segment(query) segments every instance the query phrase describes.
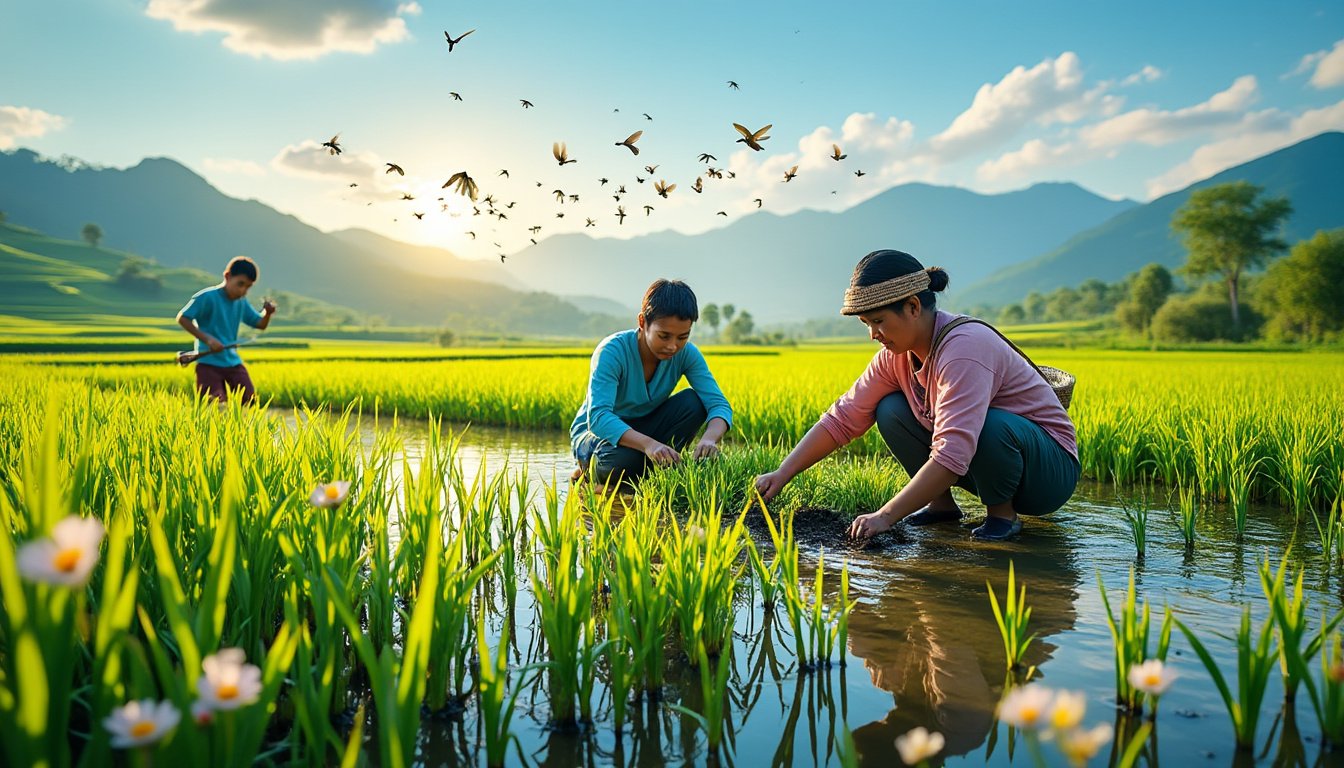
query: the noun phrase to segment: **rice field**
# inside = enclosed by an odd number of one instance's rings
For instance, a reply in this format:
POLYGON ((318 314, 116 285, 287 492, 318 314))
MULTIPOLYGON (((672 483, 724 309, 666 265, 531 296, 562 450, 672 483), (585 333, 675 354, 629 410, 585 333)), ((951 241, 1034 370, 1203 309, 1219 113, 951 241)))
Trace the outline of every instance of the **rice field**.
POLYGON ((1018 543, 973 545, 947 530, 887 534, 861 550, 840 539, 847 519, 888 499, 907 479, 870 438, 796 479, 766 512, 747 491, 867 362, 867 350, 829 349, 710 359, 739 416, 722 459, 653 473, 632 497, 602 497, 556 480, 569 467, 562 438, 523 454, 473 450, 473 432, 402 420, 428 415, 543 433, 569 424, 588 364, 581 358, 395 363, 262 362, 252 368, 260 390, 297 412, 215 408, 184 397, 190 374, 173 366, 2 365, 9 385, 0 396, 0 747, 6 764, 381 765, 857 765, 940 762, 1153 765, 1211 749, 1223 760, 1271 754, 1278 763, 1344 742, 1344 659, 1338 628, 1344 521, 1340 487, 1341 357, 1278 355, 1272 367, 1234 355, 1134 355, 1063 351, 1041 359, 1079 375, 1074 411, 1092 484, 1018 543))

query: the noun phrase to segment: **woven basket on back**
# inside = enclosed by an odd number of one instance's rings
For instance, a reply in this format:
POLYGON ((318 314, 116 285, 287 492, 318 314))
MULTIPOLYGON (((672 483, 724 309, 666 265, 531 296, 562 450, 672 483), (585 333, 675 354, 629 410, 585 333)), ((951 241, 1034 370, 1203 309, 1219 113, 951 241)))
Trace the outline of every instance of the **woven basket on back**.
POLYGON ((941 329, 932 342, 929 355, 930 361, 944 336, 955 327, 968 323, 977 323, 987 326, 992 330, 1031 365, 1034 367, 1054 392, 1065 410, 1069 408, 1077 378, 1070 373, 1054 367, 1038 365, 1016 345, 991 324, 981 319, 970 317, 960 317, 951 321, 941 329))

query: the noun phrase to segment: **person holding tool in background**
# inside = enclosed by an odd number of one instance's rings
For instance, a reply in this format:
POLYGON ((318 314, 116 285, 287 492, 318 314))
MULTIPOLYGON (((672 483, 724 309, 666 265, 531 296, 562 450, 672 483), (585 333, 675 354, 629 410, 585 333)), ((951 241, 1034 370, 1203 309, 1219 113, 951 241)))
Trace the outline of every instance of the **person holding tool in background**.
POLYGON ((260 331, 267 328, 277 307, 269 299, 265 300, 260 313, 244 298, 259 276, 257 266, 249 257, 237 256, 228 263, 221 283, 198 291, 177 314, 177 322, 196 339, 194 357, 180 355, 179 359, 196 360, 196 387, 201 394, 210 396, 221 403, 226 402, 229 388, 240 391, 243 405, 253 402, 256 390, 236 349, 238 327, 241 322, 260 331))

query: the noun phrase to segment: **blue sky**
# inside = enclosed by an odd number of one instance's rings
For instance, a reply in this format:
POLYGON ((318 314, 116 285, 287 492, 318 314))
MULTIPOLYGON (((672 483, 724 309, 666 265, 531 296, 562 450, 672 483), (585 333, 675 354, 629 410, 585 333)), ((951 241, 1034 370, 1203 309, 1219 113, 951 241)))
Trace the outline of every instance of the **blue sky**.
POLYGON ((230 195, 259 200, 325 230, 358 227, 480 258, 526 246, 529 237, 586 229, 589 235, 628 237, 668 228, 697 233, 757 210, 844 209, 901 182, 921 181, 999 193, 1043 181, 1073 181, 1101 195, 1146 200, 1321 131, 1344 129, 1344 5, 1321 3, 776 3, 476 3, 287 0, 281 4, 245 0, 69 0, 14 4, 0 32, 0 150, 21 147, 119 168, 151 156, 172 156, 230 195), (438 187, 456 171, 466 171, 506 209, 507 220, 473 214, 471 202, 438 187), (732 123, 773 127, 761 153, 737 143, 732 123), (564 141, 578 162, 560 167, 550 156, 552 142, 564 141), (333 158, 318 146, 339 131, 345 153, 333 158), (641 129, 638 158, 614 143, 641 129), (450 55, 442 37, 475 29, 450 55), (704 151, 725 177, 712 179, 697 156, 704 151), (657 178, 678 186, 666 200, 654 195, 657 178), (839 163, 828 158, 834 141, 850 156, 839 163), (385 161, 402 165, 406 177, 383 174, 385 161), (581 200, 556 203, 556 188, 581 200), (618 225, 616 206, 632 214, 618 225))

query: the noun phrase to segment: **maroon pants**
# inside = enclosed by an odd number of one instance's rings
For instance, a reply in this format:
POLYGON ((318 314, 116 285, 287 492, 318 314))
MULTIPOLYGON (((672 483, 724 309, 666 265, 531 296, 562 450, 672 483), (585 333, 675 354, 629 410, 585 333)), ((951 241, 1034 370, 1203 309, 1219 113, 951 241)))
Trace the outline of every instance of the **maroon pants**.
POLYGON ((197 390, 202 394, 215 398, 218 402, 226 402, 229 390, 241 391, 241 402, 245 405, 251 403, 255 397, 255 390, 245 365, 225 367, 215 366, 197 363, 195 370, 197 390))

